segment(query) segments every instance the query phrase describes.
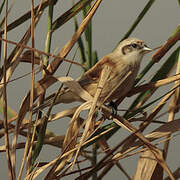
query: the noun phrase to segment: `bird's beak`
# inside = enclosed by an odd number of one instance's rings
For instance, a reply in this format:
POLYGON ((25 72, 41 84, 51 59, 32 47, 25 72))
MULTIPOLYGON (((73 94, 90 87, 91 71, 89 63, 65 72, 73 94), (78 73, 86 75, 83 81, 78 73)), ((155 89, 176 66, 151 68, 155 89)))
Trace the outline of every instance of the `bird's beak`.
POLYGON ((146 46, 144 46, 143 51, 144 55, 145 54, 152 51, 154 50, 146 46))

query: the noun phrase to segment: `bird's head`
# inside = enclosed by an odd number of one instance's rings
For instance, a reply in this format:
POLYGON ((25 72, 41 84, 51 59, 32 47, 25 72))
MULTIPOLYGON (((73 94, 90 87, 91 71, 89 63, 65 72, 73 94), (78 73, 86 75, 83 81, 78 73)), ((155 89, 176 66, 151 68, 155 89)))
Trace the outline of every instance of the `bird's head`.
POLYGON ((126 39, 121 42, 120 43, 114 51, 114 53, 122 56, 124 58, 122 59, 127 59, 131 61, 141 60, 144 54, 145 55, 147 53, 152 51, 153 50, 149 48, 145 43, 145 42, 136 38, 128 38, 126 39))

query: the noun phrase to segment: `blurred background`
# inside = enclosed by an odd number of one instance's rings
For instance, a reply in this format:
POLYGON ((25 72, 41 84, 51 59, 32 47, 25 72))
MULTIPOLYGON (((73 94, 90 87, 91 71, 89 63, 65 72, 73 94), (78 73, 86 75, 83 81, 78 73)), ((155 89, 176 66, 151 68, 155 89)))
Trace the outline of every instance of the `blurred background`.
MULTIPOLYGON (((93 50, 97 50, 98 55, 98 59, 111 52, 123 37, 133 23, 136 18, 148 2, 148 0, 131 0, 113 1, 103 0, 92 20, 92 46, 93 50)), ((177 0, 162 0, 164 1, 156 0, 148 12, 130 36, 144 40, 148 46, 154 48, 163 44, 172 34, 179 24, 180 16, 180 7, 177 0)), ((21 79, 15 81, 8 84, 7 88, 8 100, 8 105, 17 112, 24 97, 29 90, 31 85, 31 74, 21 79)), ((56 54, 66 43, 70 39, 74 32, 74 20, 73 18, 53 33, 52 42, 51 53, 56 54)), ((35 48, 44 51, 47 29, 47 16, 48 10, 46 9, 42 17, 35 30, 35 48)), ((13 7, 8 16, 8 24, 9 24, 28 11, 31 7, 31 1, 14 0, 16 1, 9 1, 9 8, 12 3, 13 7)), ((167 163, 173 172, 180 164, 179 151, 180 153, 180 139, 178 135, 176 138, 172 139, 172 143, 169 149, 167 163)), ((7 39, 13 41, 18 42, 26 31, 30 24, 30 18, 27 22, 8 32, 7 39)), ((138 155, 123 159, 120 162, 121 164, 131 177, 135 174, 139 155, 138 155)), ((49 161, 55 158, 59 153, 59 149, 46 145, 43 148, 37 161, 49 161)), ((73 6, 71 0, 59 0, 54 8, 54 20, 73 6)), ((48 129, 59 135, 65 134, 69 120, 58 121, 48 124, 48 129)), ((174 50, 179 46, 179 41, 164 57, 159 63, 155 64, 145 77, 143 83, 148 82, 154 74, 174 50)), ((0 154, 0 169, 1 179, 8 179, 8 172, 6 155, 4 152, 0 154)), ((31 71, 31 64, 27 63, 21 63, 15 71, 13 75, 12 79, 23 75, 31 71)), ((107 180, 111 178, 124 180, 127 179, 119 169, 115 165, 113 168, 103 179, 107 180)), ((120 130, 109 142, 112 147, 116 145, 122 139, 128 134, 126 130, 120 130)), ((82 68, 76 65, 73 65, 69 75, 75 79, 84 72, 82 68)), ((55 76, 64 76, 69 65, 65 61, 55 74, 55 76)), ((121 109, 127 109, 133 100, 135 98, 127 98, 120 106, 121 109)), ((163 93, 165 89, 171 87, 172 86, 165 86, 165 88, 161 88, 153 95, 152 100, 163 93)), ((141 69, 147 65, 151 58, 152 54, 150 54, 144 57, 141 69)), ((77 43, 66 58, 68 59, 72 59, 78 46, 77 43)), ((23 150, 17 150, 17 162, 21 163, 21 161, 23 150)), ((82 20, 82 14, 81 12, 77 14, 77 18, 79 25, 82 20)), ((9 55, 15 45, 8 44, 8 53, 9 55)), ((57 83, 50 88, 49 93, 51 92, 58 87, 57 83)), ((63 179, 74 179, 77 175, 64 177, 63 179)), ((80 62, 80 57, 78 53, 75 57, 75 61, 80 62)), ((160 119, 166 122, 169 116, 164 116, 160 119)), ((4 138, 0 138, 0 146, 4 145, 4 138)), ((18 143, 26 139, 25 138, 19 137, 18 143)), ((44 175, 42 174, 36 179, 43 179, 44 175)), ((40 79, 42 75, 38 74, 36 80, 40 79)), ((36 0, 34 5, 38 5, 40 1, 36 0)), ((60 107, 56 106, 53 110, 54 112, 60 107)), ((1 20, 5 13, 4 9, 1 16, 1 20)), ((65 108, 69 107, 69 104, 62 107, 65 108)), ((31 41, 26 45, 31 46, 31 41)), ((157 125, 152 125, 153 130, 157 125)), ((152 111, 151 106, 147 110, 152 111)), ((1 59, 1 66, 3 61, 1 59)), ((147 132, 151 130, 149 128, 147 132)))

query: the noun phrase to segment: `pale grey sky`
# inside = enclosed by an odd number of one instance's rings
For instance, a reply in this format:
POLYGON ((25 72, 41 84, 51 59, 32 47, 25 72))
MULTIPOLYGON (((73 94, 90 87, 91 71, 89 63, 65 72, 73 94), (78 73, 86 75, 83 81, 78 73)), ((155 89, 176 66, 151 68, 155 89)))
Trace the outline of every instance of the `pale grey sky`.
MULTIPOLYGON (((127 31, 138 15, 144 7, 148 0, 125 0, 117 1, 103 0, 101 5, 93 19, 93 49, 98 51, 99 58, 111 52, 112 50, 127 31)), ((177 0, 156 0, 151 9, 140 23, 131 36, 136 37, 145 41, 146 41, 149 47, 155 47, 161 45, 164 41, 168 39, 171 34, 179 24, 180 16, 178 2, 177 0)), ((28 91, 30 86, 30 77, 19 80, 8 85, 8 104, 17 111, 23 98, 28 91)), ((63 26, 63 28, 59 29, 53 34, 52 45, 53 51, 62 48, 72 35, 74 31, 72 28, 73 20, 71 20, 63 26)), ((38 49, 44 50, 45 39, 44 38, 46 34, 46 25, 47 23, 46 16, 43 16, 35 31, 35 47, 38 49)), ((15 5, 8 17, 8 24, 19 17, 30 8, 31 1, 16 0, 15 5)), ((178 156, 180 148, 179 143, 175 143, 174 140, 179 142, 180 138, 176 137, 172 142, 173 146, 170 146, 168 162, 173 171, 177 167, 180 165, 180 160, 175 157, 178 156), (178 152, 174 152, 174 150, 178 150, 178 152)), ((138 155, 135 157, 120 161, 127 171, 131 176, 135 173, 136 169, 138 155)), ((60 0, 55 7, 55 14, 54 19, 71 7, 72 0, 60 0)), ((23 25, 8 33, 8 39, 18 42, 26 30, 23 25)), ((55 147, 53 152, 50 147, 44 146, 48 149, 43 149, 40 158, 47 160, 47 161, 55 158, 59 152, 55 147)), ((1 178, 8 179, 7 167, 5 153, 1 153, 0 166, 0 170, 1 178)), ((110 173, 106 175, 104 179, 107 180, 111 178, 125 180, 125 177, 116 166, 110 173)), ((31 66, 27 64, 21 64, 14 73, 13 78, 23 75, 31 70, 31 66)), ((68 123, 63 126, 59 121, 59 124, 55 122, 49 125, 49 128, 54 131, 59 135, 64 133, 68 123)), ((111 141, 112 147, 123 139, 124 132, 118 132, 111 141)), ((81 73, 81 70, 77 67, 74 66, 70 75, 74 78, 78 77, 81 73)), ((59 76, 64 75, 64 68, 60 68, 55 75, 59 76)), ((143 67, 147 64, 152 54, 145 57, 143 63, 143 67)), ((20 158, 23 151, 19 150, 17 158, 18 157, 17 161, 21 162, 20 158)), ((160 66, 158 63, 152 70, 150 74, 157 70, 160 66)), ((132 102, 130 100, 122 104, 122 108, 127 108, 127 103, 132 102)), ((74 47, 68 58, 72 58, 75 49, 74 47)), ((13 46, 9 46, 8 54, 9 53, 13 46)), ((28 28, 30 21, 25 24, 28 28)), ((0 145, 4 143, 1 138, 0 145)), ((36 0, 36 5, 41 1, 36 0)), ((163 120, 167 122, 167 117, 163 120)), ((162 59, 166 60, 167 56, 162 59)), ((174 47, 171 52, 176 49, 174 47)), ((64 67, 68 66, 64 63, 64 67)), ((78 59, 78 55, 77 57, 74 59, 78 59)), ((36 179, 42 179, 40 177, 36 179)))

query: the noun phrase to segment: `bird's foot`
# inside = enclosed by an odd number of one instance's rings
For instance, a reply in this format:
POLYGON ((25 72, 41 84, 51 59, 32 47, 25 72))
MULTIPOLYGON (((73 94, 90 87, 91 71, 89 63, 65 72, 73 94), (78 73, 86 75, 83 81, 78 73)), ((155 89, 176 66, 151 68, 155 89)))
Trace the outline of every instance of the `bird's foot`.
POLYGON ((118 111, 117 107, 116 102, 115 104, 112 100, 107 106, 111 109, 113 115, 117 115, 117 109, 118 111))

